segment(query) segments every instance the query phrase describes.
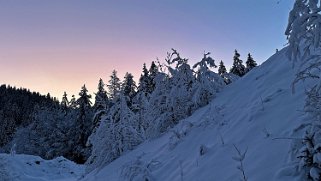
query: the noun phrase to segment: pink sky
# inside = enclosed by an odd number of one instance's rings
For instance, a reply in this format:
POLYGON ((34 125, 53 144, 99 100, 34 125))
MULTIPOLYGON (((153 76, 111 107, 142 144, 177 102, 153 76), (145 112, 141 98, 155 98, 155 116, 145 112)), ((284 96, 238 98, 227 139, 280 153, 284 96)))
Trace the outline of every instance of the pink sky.
POLYGON ((232 63, 234 49, 238 49, 242 59, 246 59, 247 53, 251 52, 256 60, 260 63, 274 53, 276 48, 282 48, 286 41, 283 33, 286 25, 288 12, 293 2, 283 1, 279 4, 275 1, 236 0, 232 3, 222 0, 206 0, 202 1, 194 0, 173 0, 156 1, 144 0, 138 1, 112 0, 94 0, 90 1, 80 0, 31 0, 26 1, 12 0, 8 1, 0 1, 0 67, 0 83, 23 87, 45 94, 49 92, 54 96, 60 98, 65 90, 70 95, 77 94, 84 82, 91 93, 95 92, 99 77, 107 83, 112 70, 116 69, 121 80, 127 71, 133 73, 137 81, 144 62, 148 64, 158 56, 162 61, 167 52, 172 48, 178 49, 182 56, 190 59, 192 64, 201 58, 204 51, 212 51, 213 58, 218 61, 222 59, 228 66, 232 63))

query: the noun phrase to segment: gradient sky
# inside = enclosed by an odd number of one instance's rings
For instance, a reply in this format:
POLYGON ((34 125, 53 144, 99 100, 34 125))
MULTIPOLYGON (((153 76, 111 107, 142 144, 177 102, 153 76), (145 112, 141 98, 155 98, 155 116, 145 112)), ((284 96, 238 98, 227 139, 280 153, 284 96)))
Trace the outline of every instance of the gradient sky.
POLYGON ((45 94, 49 92, 60 99, 65 90, 69 95, 78 93, 81 86, 85 83, 91 93, 95 92, 100 77, 107 83, 112 69, 116 69, 120 78, 128 71, 139 77, 144 61, 148 64, 157 57, 162 60, 171 48, 177 49, 183 57, 189 58, 191 64, 201 59, 204 51, 210 51, 216 61, 223 60, 229 68, 236 48, 240 51, 241 59, 246 60, 247 53, 251 52, 255 60, 260 63, 264 61, 275 52, 276 48, 281 49, 286 43, 284 32, 287 22, 287 17, 294 1, 289 0, 282 0, 278 4, 278 0, 146 0, 6 0, 0 0, 0 84, 8 84, 20 87, 26 87, 32 90, 45 94))

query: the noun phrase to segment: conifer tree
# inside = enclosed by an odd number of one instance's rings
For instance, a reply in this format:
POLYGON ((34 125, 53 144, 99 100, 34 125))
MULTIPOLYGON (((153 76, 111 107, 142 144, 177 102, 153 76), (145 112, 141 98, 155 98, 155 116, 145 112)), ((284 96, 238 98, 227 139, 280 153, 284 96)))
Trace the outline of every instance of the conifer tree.
POLYGON ((68 93, 64 92, 61 103, 62 110, 63 110, 66 115, 68 110, 69 105, 68 96, 67 98, 67 94, 68 93))
POLYGON ((86 145, 87 139, 91 133, 93 127, 92 124, 92 115, 93 117, 91 106, 91 100, 90 102, 91 95, 88 94, 88 91, 85 85, 81 88, 81 89, 79 93, 79 97, 76 101, 78 108, 78 114, 75 125, 76 129, 76 131, 77 132, 73 133, 78 135, 77 139, 75 141, 76 145, 75 146, 75 151, 78 155, 77 158, 77 162, 85 162, 89 155, 89 152, 88 147, 86 150, 86 145))
POLYGON ((171 76, 170 83, 171 85, 168 98, 168 109, 167 115, 169 115, 167 122, 162 123, 165 127, 174 125, 181 119, 191 114, 192 104, 190 100, 192 93, 193 83, 195 82, 195 78, 193 74, 193 71, 188 63, 188 59, 180 57, 179 53, 174 49, 172 49, 172 53, 168 58, 167 56, 166 62, 169 64, 168 69, 170 73, 170 78, 171 76), (171 64, 176 64, 175 68, 170 67, 171 64))
POLYGON ((116 159, 120 156, 125 152, 131 150, 136 146, 143 141, 143 138, 139 132, 137 116, 131 110, 127 105, 127 101, 125 96, 121 92, 118 101, 114 104, 106 118, 102 120, 101 125, 94 134, 89 137, 89 142, 93 143, 93 147, 91 156, 90 156, 87 168, 89 172, 90 171, 98 167, 102 166, 111 162, 116 159))
POLYGON ((95 111, 105 109, 108 107, 108 98, 107 93, 104 87, 105 85, 102 79, 100 78, 98 85, 98 90, 96 94, 95 95, 95 103, 94 105, 95 111))
POLYGON ((67 94, 68 93, 64 92, 61 103, 61 105, 63 108, 67 108, 69 105, 68 96, 67 98, 67 94))
POLYGON ((218 70, 218 74, 222 76, 223 75, 228 72, 227 71, 227 70, 222 60, 221 59, 218 70))
POLYGON ((140 132, 143 138, 145 139, 147 138, 146 131, 149 126, 150 126, 148 122, 148 111, 150 107, 149 102, 146 96, 145 92, 139 91, 138 91, 134 98, 132 102, 132 109, 135 113, 137 115, 139 132, 140 132))
POLYGON ((93 120, 93 125, 94 129, 98 127, 99 123, 100 123, 101 117, 107 113, 107 110, 109 106, 109 102, 106 90, 104 88, 105 85, 102 79, 100 79, 98 85, 98 90, 96 94, 95 95, 95 101, 94 108, 95 114, 93 120))
POLYGON ((149 93, 153 92, 155 88, 155 78, 158 72, 158 66, 156 65, 154 61, 152 61, 149 71, 149 93))
POLYGON ((125 75, 124 80, 122 84, 122 89, 124 96, 127 96, 131 101, 133 98, 136 94, 136 90, 137 88, 136 83, 133 78, 134 78, 132 74, 127 72, 125 75))
POLYGON ((111 77, 110 75, 110 80, 108 82, 110 83, 106 86, 108 87, 108 92, 110 100, 114 103, 116 102, 119 97, 120 92, 121 88, 121 84, 120 80, 117 75, 117 71, 115 70, 113 70, 112 73, 111 77))
POLYGON ((246 72, 248 72, 253 69, 253 68, 257 66, 257 65, 256 61, 255 61, 250 53, 249 52, 248 57, 246 63, 246 72))
POLYGON ((70 108, 75 109, 77 108, 77 105, 75 95, 72 95, 72 97, 69 103, 70 107, 70 108))
POLYGON ((80 109, 86 109, 91 107, 92 102, 90 101, 91 97, 92 96, 88 94, 88 91, 85 85, 86 84, 84 84, 79 93, 79 97, 80 96, 77 100, 76 102, 78 105, 80 109))
POLYGON ((230 71, 230 73, 232 73, 238 76, 242 77, 245 73, 245 65, 244 67, 243 62, 240 58, 240 54, 237 51, 236 49, 235 52, 233 59, 233 65, 230 71))
POLYGON ((196 78, 197 82, 194 86, 195 91, 194 89, 193 101, 196 107, 204 106, 204 105, 208 104, 210 100, 214 97, 217 92, 223 88, 225 84, 221 76, 210 70, 210 68, 217 67, 215 64, 215 60, 208 55, 210 55, 209 51, 208 53, 204 53, 204 56, 200 62, 196 63, 193 67, 194 68, 198 68, 197 72, 196 73, 197 77, 196 78))
POLYGON ((320 0, 296 0, 292 9, 289 14, 288 23, 285 33, 287 37, 289 45, 287 51, 289 58, 293 60, 294 62, 299 60, 302 61, 306 61, 308 57, 308 59, 313 59, 309 56, 313 53, 320 51, 321 45, 320 23, 321 19, 320 14, 320 0))
POLYGON ((150 137, 154 137, 158 135, 159 133, 164 131, 167 129, 166 125, 162 124, 165 122, 169 122, 164 119, 168 119, 169 107, 167 100, 170 98, 169 93, 171 84, 169 78, 169 76, 163 72, 158 72, 154 80, 155 82, 155 90, 151 93, 149 101, 149 107, 147 111, 147 117, 146 121, 148 126, 146 133, 150 137))
POLYGON ((145 95, 146 97, 149 92, 149 85, 150 81, 149 72, 146 67, 146 65, 144 62, 143 67, 143 71, 141 75, 139 80, 138 91, 143 92, 145 95))

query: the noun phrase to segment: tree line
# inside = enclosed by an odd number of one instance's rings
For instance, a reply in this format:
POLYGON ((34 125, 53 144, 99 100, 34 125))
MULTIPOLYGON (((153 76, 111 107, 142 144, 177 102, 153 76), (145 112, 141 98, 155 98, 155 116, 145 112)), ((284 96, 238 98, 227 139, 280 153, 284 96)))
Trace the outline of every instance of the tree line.
MULTIPOLYGON (((243 76, 257 65, 249 53, 245 67, 238 53, 235 49, 234 62, 232 67, 228 73, 222 60, 218 67, 218 73, 213 71, 216 66, 214 59, 210 57, 210 53, 205 53, 200 61, 192 66, 188 64, 188 59, 182 57, 176 50, 172 49, 165 59, 164 63, 152 61, 148 69, 145 63, 137 85, 131 73, 126 73, 122 82, 117 74, 117 70, 113 70, 107 84, 102 79, 98 81, 97 91, 94 95, 94 103, 90 102, 92 98, 84 84, 81 88, 77 99, 73 94, 69 100, 67 93, 63 94, 61 102, 49 95, 43 96, 44 100, 39 101, 32 106, 26 106, 30 110, 24 111, 26 118, 22 120, 23 124, 19 124, 1 119, 2 129, 7 129, 10 136, 6 138, 1 138, 3 151, 8 151, 15 144, 16 152, 28 154, 38 155, 46 159, 50 159, 59 156, 63 156, 79 163, 87 163, 89 170, 110 162, 117 158, 125 152, 132 149, 145 140, 158 136, 175 125, 181 120, 189 116, 197 109, 208 104, 225 86, 243 76), (9 125, 14 124, 14 129, 9 125)), ((13 111, 22 110, 9 105, 7 101, 0 105, 7 105, 13 111)), ((23 100, 23 98, 18 98, 15 102, 23 100)), ((0 97, 6 97, 7 94, 0 97)))

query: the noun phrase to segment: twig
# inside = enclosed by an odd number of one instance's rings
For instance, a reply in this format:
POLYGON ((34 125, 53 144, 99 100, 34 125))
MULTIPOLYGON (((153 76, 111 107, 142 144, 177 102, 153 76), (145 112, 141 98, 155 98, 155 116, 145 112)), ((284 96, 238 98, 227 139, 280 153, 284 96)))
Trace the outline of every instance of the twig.
POLYGON ((245 173, 243 161, 244 161, 248 148, 246 149, 244 153, 241 152, 235 144, 233 144, 234 147, 237 152, 238 156, 237 154, 237 157, 232 157, 233 160, 240 162, 240 165, 236 167, 242 172, 243 181, 247 181, 247 178, 245 173))

